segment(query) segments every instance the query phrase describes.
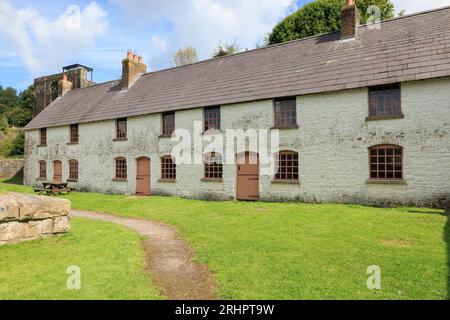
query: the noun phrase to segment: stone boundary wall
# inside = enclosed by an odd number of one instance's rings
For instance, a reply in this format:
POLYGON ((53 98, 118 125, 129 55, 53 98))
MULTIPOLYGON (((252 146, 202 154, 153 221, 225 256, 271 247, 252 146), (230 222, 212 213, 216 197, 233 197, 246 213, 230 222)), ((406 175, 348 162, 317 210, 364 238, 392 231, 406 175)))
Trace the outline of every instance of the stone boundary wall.
POLYGON ((27 195, 11 193, 4 195, 0 195, 0 245, 17 242, 37 239, 43 237, 47 237, 56 234, 62 234, 68 232, 70 227, 69 220, 69 216, 71 205, 70 201, 65 199, 60 199, 42 196, 27 195))
POLYGON ((22 159, 0 159, 0 179, 10 179, 22 172, 24 165, 24 160, 22 159))

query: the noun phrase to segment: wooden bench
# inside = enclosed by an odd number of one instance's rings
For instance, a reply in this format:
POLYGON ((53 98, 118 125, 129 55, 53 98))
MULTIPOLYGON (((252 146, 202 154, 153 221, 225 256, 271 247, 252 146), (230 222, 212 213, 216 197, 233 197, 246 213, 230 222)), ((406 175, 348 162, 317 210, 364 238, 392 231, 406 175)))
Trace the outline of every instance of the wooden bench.
POLYGON ((67 186, 67 183, 60 183, 44 182, 42 188, 38 187, 34 188, 34 192, 41 194, 46 193, 44 194, 50 195, 54 195, 61 194, 65 193, 65 194, 69 193, 74 190, 74 189, 67 186))

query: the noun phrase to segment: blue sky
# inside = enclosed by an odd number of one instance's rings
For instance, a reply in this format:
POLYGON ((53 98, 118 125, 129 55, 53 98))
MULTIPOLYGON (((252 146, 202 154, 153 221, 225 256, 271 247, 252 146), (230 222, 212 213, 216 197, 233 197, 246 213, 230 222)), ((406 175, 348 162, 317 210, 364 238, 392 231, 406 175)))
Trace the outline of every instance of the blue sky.
MULTIPOLYGON (((311 0, 173 0, 168 1, 154 0, 93 0, 52 1, 0 0, 0 84, 4 87, 10 86, 22 90, 32 83, 34 77, 60 72, 62 66, 75 63, 85 64, 94 68, 94 81, 99 82, 120 78, 121 68, 121 60, 129 49, 143 55, 150 70, 158 70, 172 66, 172 55, 178 48, 193 46, 197 48, 201 60, 209 58, 212 52, 219 42, 237 42, 243 48, 251 49, 262 43, 264 35, 281 19, 311 0)), ((407 13, 443 6, 450 5, 450 0, 409 1, 405 0, 394 0, 397 9, 407 8, 407 13)))

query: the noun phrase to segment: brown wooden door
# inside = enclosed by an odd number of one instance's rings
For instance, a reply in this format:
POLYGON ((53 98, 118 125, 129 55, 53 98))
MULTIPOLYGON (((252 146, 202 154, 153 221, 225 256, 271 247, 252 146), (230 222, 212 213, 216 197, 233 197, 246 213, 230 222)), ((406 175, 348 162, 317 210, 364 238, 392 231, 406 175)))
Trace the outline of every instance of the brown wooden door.
POLYGON ((151 190, 150 159, 146 158, 138 158, 137 161, 136 187, 136 195, 144 196, 148 196, 151 194, 151 190))
POLYGON ((60 161, 54 161, 54 170, 53 181, 56 182, 62 182, 62 162, 60 161))
POLYGON ((250 156, 249 152, 244 154, 238 155, 237 164, 237 194, 236 196, 238 200, 259 200, 259 160, 257 155, 253 154, 254 161, 250 162, 250 156))

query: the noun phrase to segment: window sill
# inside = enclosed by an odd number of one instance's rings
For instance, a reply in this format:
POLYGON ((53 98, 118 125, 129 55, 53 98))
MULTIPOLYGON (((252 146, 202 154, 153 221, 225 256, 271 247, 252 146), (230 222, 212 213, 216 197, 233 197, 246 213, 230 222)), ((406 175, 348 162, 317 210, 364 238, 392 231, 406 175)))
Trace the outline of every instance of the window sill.
POLYGON ((162 134, 157 137, 161 139, 167 138, 171 138, 172 136, 172 134, 162 134))
POLYGON ((158 182, 161 183, 176 183, 176 179, 158 179, 158 182))
POLYGON ((273 180, 272 179, 271 184, 278 184, 295 185, 300 185, 300 181, 298 180, 273 180))
POLYGON ((223 133, 221 129, 209 129, 205 131, 204 130, 202 134, 205 135, 212 135, 221 134, 223 133))
POLYGON ((37 145, 38 148, 43 147, 47 147, 47 144, 41 144, 37 145))
POLYGON ((394 115, 382 115, 370 116, 366 117, 366 121, 372 121, 387 120, 398 119, 402 119, 406 117, 402 114, 396 114, 394 115))
POLYGON ((128 182, 128 179, 126 178, 115 178, 111 180, 114 182, 128 182))
POLYGON ((78 179, 67 179, 67 182, 78 182, 78 179))
POLYGON ((121 141, 128 141, 128 138, 117 138, 113 139, 114 142, 121 141))
POLYGON ((271 127, 271 130, 277 130, 275 129, 282 130, 290 130, 299 129, 299 125, 292 125, 288 126, 275 126, 271 127))
POLYGON ((391 185, 405 185, 407 184, 406 180, 396 180, 380 179, 378 180, 374 179, 370 179, 365 182, 368 184, 374 184, 391 185))
POLYGON ((80 143, 78 142, 68 142, 67 145, 77 145, 80 143))
POLYGON ((221 183, 223 182, 223 178, 203 178, 199 181, 204 182, 214 182, 221 183))
POLYGON ((46 181, 48 179, 44 178, 37 178, 36 180, 40 182, 46 181))

